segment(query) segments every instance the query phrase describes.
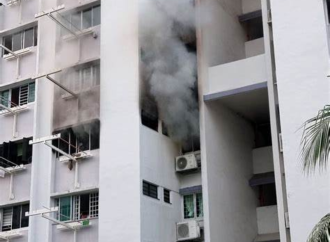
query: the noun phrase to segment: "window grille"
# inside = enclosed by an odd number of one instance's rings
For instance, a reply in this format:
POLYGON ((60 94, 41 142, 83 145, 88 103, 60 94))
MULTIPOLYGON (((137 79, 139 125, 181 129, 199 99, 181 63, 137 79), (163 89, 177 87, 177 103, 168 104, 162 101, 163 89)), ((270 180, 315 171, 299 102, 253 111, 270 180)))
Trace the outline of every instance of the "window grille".
POLYGON ((169 203, 171 203, 170 199, 171 201, 170 196, 170 190, 166 189, 164 189, 164 202, 169 203))
POLYGON ((93 193, 91 194, 90 195, 90 216, 91 218, 95 218, 98 217, 99 209, 99 194, 97 193, 93 193))
POLYGON ((74 205, 74 220, 79 220, 80 218, 80 196, 75 196, 73 197, 74 205))
POLYGON ((145 181, 143 181, 143 194, 152 198, 158 199, 158 186, 155 185, 147 182, 145 181))
POLYGON ((28 102, 29 90, 29 86, 27 85, 20 87, 19 105, 21 106, 22 105, 26 105, 28 102))
POLYGON ((196 209, 197 217, 199 218, 203 217, 203 198, 202 193, 198 193, 200 194, 196 194, 196 209))
POLYGON ((194 213, 195 215, 194 211, 195 207, 194 199, 194 195, 187 195, 185 196, 184 197, 184 217, 185 219, 194 218, 194 213))
POLYGON ((25 212, 29 211, 29 204, 22 204, 24 205, 20 205, 3 209, 2 212, 2 225, 1 227, 2 231, 8 231, 25 227, 28 227, 29 223, 29 219, 25 216, 25 212))

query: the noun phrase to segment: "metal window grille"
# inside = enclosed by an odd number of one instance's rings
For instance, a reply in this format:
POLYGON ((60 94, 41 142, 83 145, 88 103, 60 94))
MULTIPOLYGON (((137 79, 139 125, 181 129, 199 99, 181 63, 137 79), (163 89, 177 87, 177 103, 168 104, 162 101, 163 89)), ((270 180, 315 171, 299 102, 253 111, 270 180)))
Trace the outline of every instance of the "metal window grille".
POLYGON ((157 199, 158 199, 158 186, 155 185, 147 182, 145 181, 143 181, 143 194, 150 197, 157 199))
POLYGON ((185 219, 194 218, 195 210, 194 196, 193 194, 191 195, 187 195, 183 197, 184 207, 184 217, 185 219))
POLYGON ((79 220, 80 218, 80 196, 75 196, 73 197, 74 209, 74 220, 79 220))
POLYGON ((13 210, 13 208, 8 208, 3 210, 3 216, 2 231, 8 231, 12 229, 13 210))
POLYGON ((28 103, 29 91, 29 85, 24 85, 26 86, 21 86, 20 88, 19 99, 19 103, 20 107, 22 105, 26 105, 28 103))
POLYGON ((203 198, 202 193, 198 193, 200 194, 196 194, 196 209, 197 217, 199 218, 203 217, 204 213, 203 215, 203 198))
POLYGON ((169 203, 171 203, 170 198, 170 190, 166 189, 164 189, 164 202, 169 203))
POLYGON ((90 218, 96 218, 98 217, 99 209, 99 194, 97 193, 94 193, 90 194, 90 218))

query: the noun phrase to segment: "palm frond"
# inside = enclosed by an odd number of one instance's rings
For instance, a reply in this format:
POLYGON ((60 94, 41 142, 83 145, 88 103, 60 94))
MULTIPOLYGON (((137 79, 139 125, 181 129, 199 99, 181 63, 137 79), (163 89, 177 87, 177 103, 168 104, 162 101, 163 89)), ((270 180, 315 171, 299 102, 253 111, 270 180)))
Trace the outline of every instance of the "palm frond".
POLYGON ((313 229, 307 240, 307 242, 330 242, 330 214, 325 215, 320 221, 313 229))
POLYGON ((317 116, 314 117, 306 121, 304 125, 304 130, 301 142, 301 159, 303 163, 304 169, 307 173, 314 172, 316 167, 320 167, 320 170, 325 169, 327 166, 328 159, 330 152, 330 105, 326 105, 323 109, 318 112, 317 116))

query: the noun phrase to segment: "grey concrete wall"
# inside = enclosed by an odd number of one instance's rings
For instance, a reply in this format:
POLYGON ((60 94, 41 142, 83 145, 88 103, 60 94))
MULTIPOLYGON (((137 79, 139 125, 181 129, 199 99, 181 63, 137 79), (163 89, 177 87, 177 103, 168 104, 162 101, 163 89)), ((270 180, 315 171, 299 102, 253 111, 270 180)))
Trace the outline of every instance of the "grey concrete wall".
POLYGON ((253 128, 242 119, 227 109, 219 103, 209 103, 205 108, 204 118, 205 124, 205 144, 204 148, 206 153, 205 159, 202 163, 203 167, 203 191, 205 195, 204 201, 205 205, 206 237, 206 242, 218 241, 223 242, 248 241, 253 241, 257 235, 257 223, 256 212, 257 200, 254 191, 249 187, 248 182, 253 173, 252 166, 253 128), (204 176, 205 172, 208 176, 204 176))
POLYGON ((291 237, 293 242, 306 241, 308 235, 314 226, 323 216, 329 212, 330 199, 329 188, 329 171, 321 173, 317 172, 313 175, 307 177, 303 172, 299 156, 302 131, 301 127, 305 121, 317 115, 318 110, 322 109, 324 105, 329 104, 329 80, 327 76, 329 68, 329 61, 327 39, 328 39, 323 1, 290 1, 286 2, 271 0, 276 63, 276 71, 283 142, 285 174, 287 187, 291 237), (296 9, 293 15, 292 9, 296 9), (308 18, 305 17, 308 12, 308 18))

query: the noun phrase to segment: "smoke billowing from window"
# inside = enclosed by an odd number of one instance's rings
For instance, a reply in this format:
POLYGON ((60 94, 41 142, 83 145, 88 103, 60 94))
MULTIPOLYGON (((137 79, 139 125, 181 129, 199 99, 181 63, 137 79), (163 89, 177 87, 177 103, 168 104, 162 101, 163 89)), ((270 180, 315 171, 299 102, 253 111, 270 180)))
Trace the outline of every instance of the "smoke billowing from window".
POLYGON ((159 117, 165 124, 171 137, 177 141, 186 142, 194 138, 199 137, 199 115, 196 79, 197 81, 196 58, 196 54, 194 49, 195 35, 195 9, 191 0, 141 0, 140 17, 140 39, 143 80, 144 91, 146 96, 150 95, 155 101, 158 107, 159 117))

